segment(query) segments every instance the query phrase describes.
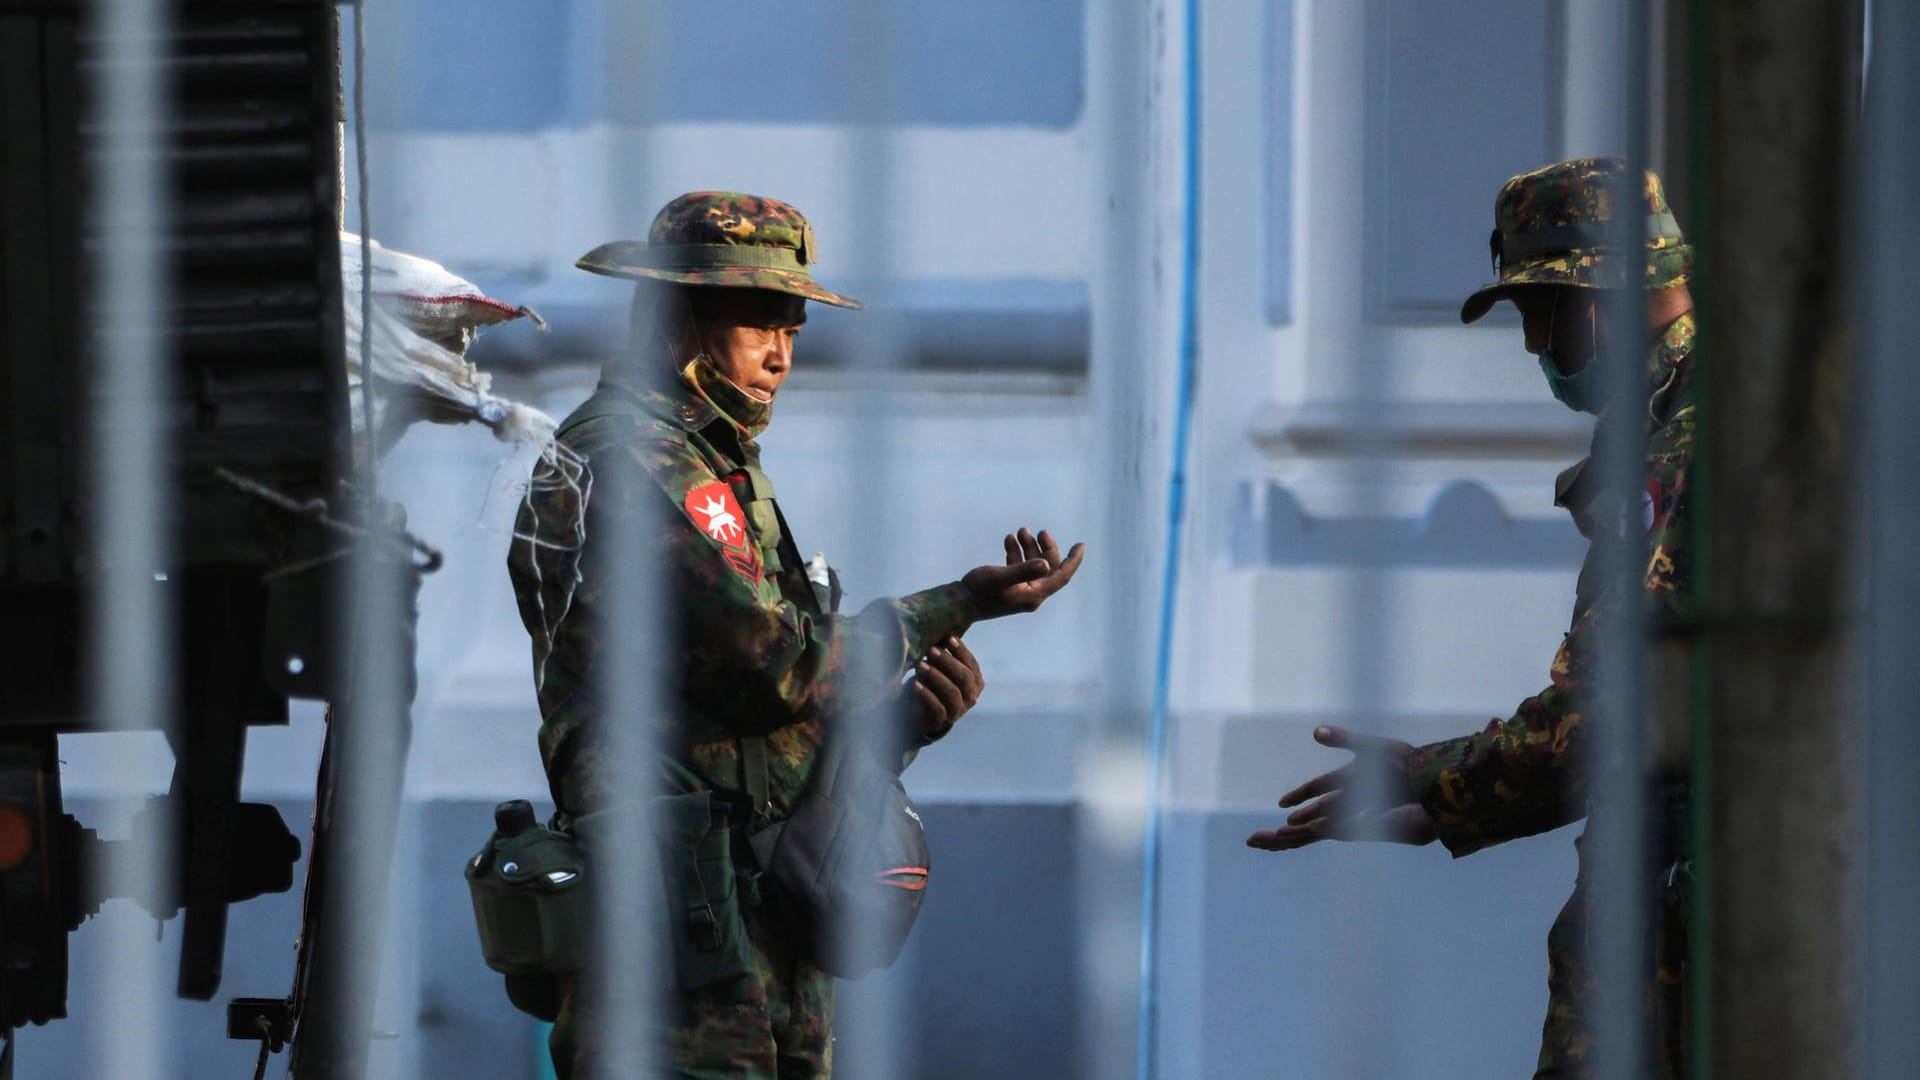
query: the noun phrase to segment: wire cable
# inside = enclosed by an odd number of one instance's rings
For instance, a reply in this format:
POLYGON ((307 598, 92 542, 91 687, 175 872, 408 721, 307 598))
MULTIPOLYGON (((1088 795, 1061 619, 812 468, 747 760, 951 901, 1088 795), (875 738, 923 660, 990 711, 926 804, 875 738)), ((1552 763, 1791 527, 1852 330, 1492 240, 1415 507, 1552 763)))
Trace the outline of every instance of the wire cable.
POLYGON ((361 269, 360 280, 360 308, 362 332, 359 343, 362 407, 364 414, 363 482, 366 496, 371 501, 377 494, 376 434, 371 365, 371 343, 373 331, 371 290, 372 270, 370 217, 365 104, 366 43, 364 25, 367 7, 359 3, 354 13, 354 44, 353 127, 355 144, 358 224, 361 269))
POLYGON ((1200 153, 1199 0, 1186 0, 1184 7, 1184 126, 1178 363, 1168 497, 1168 518, 1148 738, 1147 801, 1142 873, 1140 987, 1135 1076, 1147 1080, 1153 1075, 1158 1013, 1157 973, 1159 872, 1166 739, 1178 587, 1186 498, 1186 467, 1198 350, 1197 302, 1200 153))

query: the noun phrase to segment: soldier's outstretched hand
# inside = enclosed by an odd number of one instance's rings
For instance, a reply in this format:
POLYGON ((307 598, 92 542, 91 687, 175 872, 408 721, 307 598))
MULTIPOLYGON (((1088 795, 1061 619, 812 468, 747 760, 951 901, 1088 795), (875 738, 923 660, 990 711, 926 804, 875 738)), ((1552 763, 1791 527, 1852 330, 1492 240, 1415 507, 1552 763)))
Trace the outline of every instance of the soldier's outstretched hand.
POLYGON ((1045 600, 1066 586, 1078 570, 1085 552, 1085 543, 1076 543, 1063 559, 1058 545, 1046 530, 1040 531, 1037 537, 1024 527, 1004 538, 1006 560, 1004 565, 985 565, 968 572, 961 580, 980 609, 982 618, 993 618, 1037 610, 1045 600))
POLYGON ((1345 766, 1317 776, 1282 796, 1277 805, 1294 809, 1281 827, 1255 832, 1245 840, 1249 847, 1272 851, 1290 850, 1325 840, 1374 840, 1415 845, 1427 844, 1436 837, 1424 808, 1410 796, 1406 766, 1413 747, 1399 740, 1353 732, 1334 725, 1316 727, 1313 738, 1321 745, 1351 751, 1355 758, 1345 766))

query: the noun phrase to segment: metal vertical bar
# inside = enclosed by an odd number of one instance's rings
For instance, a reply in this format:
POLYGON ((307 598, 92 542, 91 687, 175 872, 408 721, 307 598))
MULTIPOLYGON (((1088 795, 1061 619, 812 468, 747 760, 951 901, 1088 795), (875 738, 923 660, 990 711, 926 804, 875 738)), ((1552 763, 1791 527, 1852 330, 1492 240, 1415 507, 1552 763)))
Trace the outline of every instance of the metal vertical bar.
MULTIPOLYGON (((903 312, 893 300, 902 294, 895 279, 895 238, 913 234, 911 210, 903 219, 893 183, 893 144, 900 134, 901 98, 899 5, 885 0, 857 0, 839 26, 848 46, 843 55, 878 58, 855 66, 849 74, 853 101, 851 151, 846 175, 846 205, 859 212, 847 221, 850 235, 829 238, 828 244, 853 252, 848 264, 857 266, 872 310, 850 314, 860 324, 845 360, 850 378, 847 406, 857 421, 848 427, 848 464, 836 499, 842 520, 859 520, 861 504, 910 505, 913 499, 902 483, 907 472, 897 466, 905 396, 900 363, 903 312)), ((913 973, 899 969, 867 975, 857 989, 842 984, 836 991, 858 994, 859 1029, 850 1029, 836 1018, 835 1068, 857 1078, 909 1075, 903 1065, 910 1038, 909 993, 887 993, 881 987, 905 982, 913 973)), ((912 537, 901 535, 901 514, 876 514, 851 534, 852 548, 842 554, 850 571, 874 586, 862 592, 881 593, 895 577, 898 561, 892 553, 915 548, 912 537)), ((879 685, 891 660, 868 648, 850 656, 850 680, 857 686, 879 685)), ((851 910, 836 913, 843 938, 863 953, 871 948, 868 938, 881 931, 851 910)), ((906 698, 898 695, 884 708, 894 714, 866 731, 896 732, 905 719, 906 698)), ((827 717, 827 740, 860 730, 850 715, 827 717)), ((793 358, 798 369, 810 364, 804 350, 793 358)), ((946 207, 934 212, 963 213, 963 208, 946 207)))
POLYGON ((1601 596, 1618 597, 1616 615, 1597 622, 1595 716, 1591 736, 1589 823, 1583 841, 1587 863, 1588 958, 1597 980, 1593 1026, 1597 1077, 1633 1080, 1647 1073, 1642 993, 1649 977, 1646 914, 1652 884, 1647 862, 1646 770, 1642 735, 1645 610, 1643 603, 1645 556, 1625 515, 1636 514, 1644 482, 1646 435, 1646 302, 1641 264, 1649 234, 1640 181, 1647 159, 1649 89, 1647 0, 1617 0, 1610 37, 1619 93, 1610 125, 1625 166, 1613 198, 1608 247, 1617 254, 1600 315, 1612 332, 1592 357, 1605 404, 1596 428, 1594 463, 1600 491, 1614 493, 1623 514, 1618 538, 1596 534, 1594 541, 1601 596))
POLYGON ((1161 244, 1151 171, 1163 98, 1153 68, 1163 0, 1118 0, 1087 4, 1088 115, 1096 247, 1090 266, 1091 333, 1089 391, 1097 437, 1094 479, 1105 507, 1097 571, 1103 607, 1099 713, 1079 754, 1076 814, 1081 857, 1076 884, 1080 918, 1081 1076, 1102 1080, 1135 1074, 1140 996, 1139 883, 1145 765, 1142 742, 1149 718, 1153 664, 1148 582, 1155 581, 1154 541, 1145 525, 1158 517, 1139 508, 1158 505, 1154 449, 1160 444, 1154 410, 1163 355, 1150 274, 1161 244))
MULTIPOLYGON (((93 24, 102 54, 95 97, 101 143, 92 180, 94 229, 103 244, 91 267, 94 381, 91 475, 94 571, 87 596, 92 677, 89 708, 93 730, 117 733, 115 787, 134 789, 145 770, 134 732, 173 725, 171 606, 165 583, 174 558, 172 484, 167 424, 172 348, 164 317, 171 294, 166 242, 170 200, 166 138, 170 104, 164 54, 170 25, 165 0, 102 0, 93 24)), ((92 1045, 93 1074, 135 1080, 163 1075, 170 1064, 169 1031, 159 1013, 171 990, 152 928, 140 914, 124 906, 101 917, 104 952, 115 960, 89 1007, 105 1037, 92 1045)), ((165 845, 134 843, 111 845, 104 870, 108 880, 130 883, 137 897, 169 896, 172 855, 165 845)))
MULTIPOLYGON (((1393 682, 1394 658, 1388 648, 1393 586, 1385 533, 1377 524, 1388 518, 1394 456, 1402 447, 1386 416, 1394 404, 1392 359, 1380 332, 1365 332, 1346 339, 1348 350, 1341 358, 1339 395, 1353 404, 1354 423, 1350 453, 1331 470, 1344 498, 1343 513, 1375 527, 1360 530, 1339 590, 1344 684, 1339 707, 1356 728, 1370 728, 1394 706, 1386 689, 1393 682)), ((1387 881, 1404 870, 1406 853, 1367 843, 1352 843, 1331 855, 1338 860, 1328 870, 1334 894, 1351 899, 1334 935, 1338 969, 1331 978, 1332 1003, 1340 1032, 1330 1057, 1340 1075, 1370 1080, 1387 1075, 1398 1050, 1395 1029, 1380 1025, 1378 1003, 1396 994, 1381 936, 1370 928, 1379 925, 1387 881)), ((1347 794, 1349 807, 1375 807, 1391 802, 1390 779, 1376 770, 1356 769, 1347 794)), ((1354 16, 1360 23, 1392 25, 1390 8, 1407 0, 1382 0, 1354 16)), ((1368 270, 1361 259, 1347 263, 1352 298, 1366 296, 1368 270)), ((1361 112, 1368 126, 1384 123, 1384 110, 1371 101, 1361 112)), ((1383 76, 1376 66, 1369 74, 1383 76)))
MULTIPOLYGON (((1687 771, 1690 794, 1686 832, 1694 873, 1687 913, 1689 931, 1686 1041, 1691 1080, 1710 1080, 1714 1073, 1712 1054, 1716 870, 1712 849, 1712 809, 1715 804, 1710 702, 1711 648, 1707 642, 1697 642, 1689 658, 1687 743, 1691 758, 1687 771)), ((1686 0, 1685 206, 1695 258, 1693 293, 1697 307, 1712 305, 1712 234, 1717 225, 1703 210, 1707 205, 1706 104, 1707 0, 1686 0)), ((1694 582, 1696 611, 1705 612, 1715 571, 1708 542, 1715 524, 1711 469, 1696 467, 1693 516, 1688 539, 1695 549, 1694 582)), ((1702 399, 1711 400, 1713 376, 1711 343, 1697 342, 1693 360, 1702 399)), ((1700 417, 1699 443, 1710 444, 1713 437, 1713 414, 1709 408, 1700 417)))
POLYGON ((370 317, 372 268, 369 258, 378 194, 370 188, 369 115, 389 115, 390 101, 367 102, 368 42, 387 58, 408 56, 399 26, 380 18, 390 9, 360 3, 352 9, 354 71, 349 129, 356 149, 355 201, 361 238, 361 290, 343 300, 359 310, 362 330, 358 354, 344 359, 360 372, 362 391, 347 407, 360 412, 365 434, 346 514, 363 529, 348 556, 344 595, 333 598, 340 612, 334 653, 345 661, 345 676, 331 689, 318 799, 309 904, 315 909, 305 949, 304 985, 295 989, 302 1011, 289 1074, 300 1077, 355 1078, 366 1073, 383 964, 391 870, 411 737, 411 709, 415 676, 415 599, 420 579, 408 555, 392 541, 404 524, 404 508, 379 500, 377 425, 369 361, 378 329, 370 317))
MULTIPOLYGON (((1364 731, 1396 706, 1387 692, 1396 660, 1390 648, 1395 588, 1385 532, 1378 524, 1387 520, 1394 459, 1402 442, 1385 423, 1394 400, 1387 392, 1389 361, 1382 349, 1363 348, 1346 357, 1346 397, 1356 406, 1350 456, 1338 466, 1339 485, 1345 490, 1344 512, 1369 525, 1354 538, 1350 565, 1340 591, 1345 679, 1340 710, 1364 731)), ((1333 1058, 1343 1076, 1368 1078, 1388 1075, 1390 1064, 1403 1049, 1393 1043, 1394 1030, 1382 1028, 1377 1004, 1398 994, 1382 936, 1370 928, 1379 925, 1388 880, 1406 872, 1405 853, 1368 843, 1355 843, 1336 853, 1338 861, 1326 868, 1333 894, 1349 898, 1334 934, 1339 968, 1332 978, 1333 1007, 1342 1031, 1333 1058)), ((1396 795, 1384 773, 1360 768, 1352 774, 1345 794, 1350 808, 1390 805, 1396 795)))
MULTIPOLYGON (((660 535, 668 510, 657 500, 637 498, 618 508, 621 527, 599 534, 588 526, 584 550, 599 552, 594 565, 606 575, 601 600, 603 661, 589 672, 601 708, 597 721, 610 775, 623 777, 632 796, 602 810, 603 824, 584 837, 593 860, 598 945, 582 989, 588 1008, 576 1011, 581 1044, 596 1048, 588 1076, 593 1080, 648 1076, 667 1065, 665 1027, 673 1013, 674 967, 661 930, 669 916, 659 884, 652 796, 659 791, 659 758, 679 705, 674 699, 668 621, 675 598, 651 538, 660 535)), ((667 41, 691 40, 675 11, 652 0, 599 0, 599 114, 614 119, 606 169, 604 220, 617 224, 625 235, 644 237, 657 206, 678 192, 660 192, 653 162, 661 123, 667 41)), ((630 360, 663 363, 657 328, 636 313, 630 360)))
MULTIPOLYGON (((1709 686, 1712 783, 1714 1066, 1718 1076, 1823 1077, 1854 1075, 1862 1046, 1858 942, 1861 793, 1860 733, 1850 715, 1860 673, 1855 642, 1857 376, 1855 218, 1861 15, 1850 0, 1714 0, 1706 36, 1708 273, 1701 332, 1712 374, 1704 400, 1709 428, 1702 449, 1713 487, 1714 528, 1705 543, 1713 564, 1699 636, 1712 646, 1709 686)), ((1863 217, 1865 228, 1880 233, 1887 224, 1863 217)))
POLYGON ((1864 324, 1866 523, 1869 618, 1864 724, 1868 775, 1865 929, 1867 952, 1866 1075, 1878 1080, 1910 1077, 1920 1053, 1920 905, 1920 724, 1914 723, 1913 702, 1920 699, 1920 563, 1912 544, 1920 532, 1920 505, 1909 470, 1920 457, 1920 371, 1915 368, 1906 267, 1911 239, 1920 233, 1920 215, 1907 182, 1920 166, 1920 5, 1894 2, 1872 4, 1866 118, 1864 236, 1867 318, 1864 324))

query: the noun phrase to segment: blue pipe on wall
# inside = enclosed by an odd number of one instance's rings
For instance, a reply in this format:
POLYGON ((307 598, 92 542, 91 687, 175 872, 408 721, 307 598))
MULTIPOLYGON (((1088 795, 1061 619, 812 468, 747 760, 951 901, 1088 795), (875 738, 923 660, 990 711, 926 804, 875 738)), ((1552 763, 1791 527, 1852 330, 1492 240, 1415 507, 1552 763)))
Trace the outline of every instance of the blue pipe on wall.
POLYGON ((1186 498, 1186 467, 1198 346, 1197 301, 1200 159, 1199 0, 1186 0, 1184 7, 1184 131, 1178 364, 1168 498, 1168 517, 1148 742, 1147 814, 1144 842, 1141 916, 1140 991, 1135 1072, 1139 1080, 1148 1080, 1154 1073, 1158 1008, 1157 954, 1162 795, 1179 570, 1186 498))

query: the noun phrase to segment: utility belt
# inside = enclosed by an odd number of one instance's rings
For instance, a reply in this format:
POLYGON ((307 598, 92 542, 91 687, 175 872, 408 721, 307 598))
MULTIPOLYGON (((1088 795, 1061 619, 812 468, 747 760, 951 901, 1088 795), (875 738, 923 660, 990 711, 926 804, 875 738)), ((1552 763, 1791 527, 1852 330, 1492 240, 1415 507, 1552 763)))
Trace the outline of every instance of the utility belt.
MULTIPOLYGON (((767 808, 764 738, 741 739, 747 793, 702 790, 655 797, 649 806, 656 863, 642 863, 640 889, 651 880, 667 934, 656 955, 672 955, 676 985, 685 992, 727 983, 752 971, 754 956, 744 913, 766 903, 769 921, 814 964, 828 974, 851 978, 892 965, 905 945, 922 903, 930 862, 921 819, 894 772, 840 738, 823 745, 809 784, 786 820, 771 823, 753 810, 767 808)), ((506 977, 508 997, 519 1010, 549 1021, 559 1012, 558 978, 584 970, 594 950, 592 875, 608 871, 595 865, 593 852, 619 848, 617 809, 581 816, 564 829, 539 826, 525 799, 496 807, 496 831, 465 867, 482 949, 488 966, 506 977)))

